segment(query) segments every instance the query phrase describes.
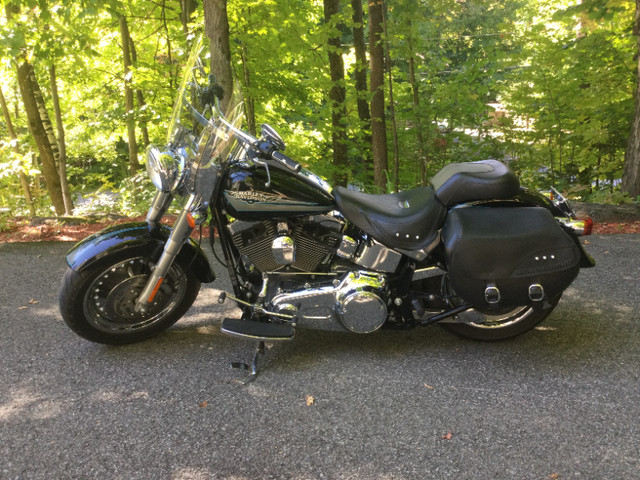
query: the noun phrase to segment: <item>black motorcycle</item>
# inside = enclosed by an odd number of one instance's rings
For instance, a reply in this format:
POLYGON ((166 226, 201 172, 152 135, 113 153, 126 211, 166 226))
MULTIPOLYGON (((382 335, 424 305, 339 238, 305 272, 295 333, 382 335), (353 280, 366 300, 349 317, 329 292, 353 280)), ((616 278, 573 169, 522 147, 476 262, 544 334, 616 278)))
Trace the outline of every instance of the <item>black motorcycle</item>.
POLYGON ((198 294, 202 282, 212 282, 216 278, 203 251, 190 235, 211 216, 210 243, 218 236, 234 295, 222 293, 219 302, 230 297, 242 310, 241 318, 224 318, 222 332, 259 342, 248 379, 255 377, 257 359, 265 341, 291 340, 297 326, 370 334, 383 327, 405 329, 437 323, 459 335, 483 341, 511 338, 533 328, 550 314, 580 269, 596 265, 584 251, 577 237, 590 234, 591 220, 578 220, 564 198, 553 189, 549 197, 520 186, 518 178, 503 164, 494 160, 449 164, 433 177, 429 185, 391 194, 374 195, 331 185, 282 153, 286 146, 273 127, 262 125, 259 139, 240 129, 242 117, 239 106, 223 115, 219 101, 220 91, 200 60, 201 42, 197 42, 187 63, 165 147, 150 146, 146 151, 147 171, 158 190, 145 222, 110 227, 78 243, 69 253, 59 299, 62 316, 69 327, 85 339, 106 344, 123 344, 147 339, 167 329, 186 313, 198 294), (180 199, 183 205, 172 228, 159 223, 174 199, 180 199))

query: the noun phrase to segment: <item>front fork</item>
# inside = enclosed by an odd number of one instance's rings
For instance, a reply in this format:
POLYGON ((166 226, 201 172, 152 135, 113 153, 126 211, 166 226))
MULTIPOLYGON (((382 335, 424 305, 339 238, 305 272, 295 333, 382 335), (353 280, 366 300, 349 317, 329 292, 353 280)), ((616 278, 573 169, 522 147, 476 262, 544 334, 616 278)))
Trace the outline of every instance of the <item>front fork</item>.
MULTIPOLYGON (((146 284, 136 302, 135 311, 143 312, 152 302, 166 275, 182 247, 188 239, 195 226, 204 220, 200 214, 201 210, 199 196, 191 194, 187 198, 173 226, 163 251, 146 284)), ((173 200, 173 194, 158 191, 145 220, 152 226, 159 222, 173 200)))

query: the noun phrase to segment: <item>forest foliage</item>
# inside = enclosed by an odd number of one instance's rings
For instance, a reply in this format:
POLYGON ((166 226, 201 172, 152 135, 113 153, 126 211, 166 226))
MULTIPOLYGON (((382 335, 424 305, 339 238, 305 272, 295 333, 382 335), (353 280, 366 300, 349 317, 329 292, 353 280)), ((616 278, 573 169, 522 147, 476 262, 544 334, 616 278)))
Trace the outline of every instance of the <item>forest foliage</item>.
MULTIPOLYGON (((419 184, 449 162, 494 158, 506 161, 526 185, 541 189, 552 185, 583 201, 633 201, 618 190, 634 113, 634 92, 637 85, 636 40, 633 29, 635 4, 623 0, 397 0, 384 5, 385 94, 387 122, 386 126, 389 166, 386 175, 387 190, 410 188, 419 184)), ((32 136, 19 84, 20 65, 30 64, 65 158, 66 174, 75 213, 85 213, 92 208, 108 208, 127 214, 144 212, 154 191, 142 168, 144 145, 164 142, 180 69, 193 37, 204 30, 203 4, 193 0, 67 0, 63 1, 5 0, 0 17, 0 85, 7 108, 0 126, 0 207, 9 215, 50 214, 54 207, 43 177, 42 155, 32 136), (60 124, 55 126, 55 96, 60 106, 60 124), (131 127, 138 147, 132 162, 131 127), (31 206, 24 192, 29 187, 31 206)), ((356 70, 353 5, 361 0, 339 2, 339 12, 327 20, 320 0, 227 0, 233 75, 257 124, 270 123, 287 142, 287 154, 315 172, 368 191, 375 191, 371 164, 371 125, 359 117, 355 84, 356 70), (332 162, 332 112, 336 107, 330 99, 332 85, 328 54, 338 50, 344 63, 342 135, 346 140, 347 165, 338 167, 332 162)), ((368 10, 365 2, 363 28, 368 30, 368 10)))

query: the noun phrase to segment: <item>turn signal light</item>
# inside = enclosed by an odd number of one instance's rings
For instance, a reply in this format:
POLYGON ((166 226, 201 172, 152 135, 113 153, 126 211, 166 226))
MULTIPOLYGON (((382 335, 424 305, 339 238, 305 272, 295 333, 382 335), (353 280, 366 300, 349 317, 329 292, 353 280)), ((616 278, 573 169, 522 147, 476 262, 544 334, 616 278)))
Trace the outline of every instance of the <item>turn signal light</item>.
POLYGON ((583 235, 589 235, 592 233, 593 225, 593 220, 589 217, 585 217, 587 218, 583 219, 585 225, 584 228, 583 235))

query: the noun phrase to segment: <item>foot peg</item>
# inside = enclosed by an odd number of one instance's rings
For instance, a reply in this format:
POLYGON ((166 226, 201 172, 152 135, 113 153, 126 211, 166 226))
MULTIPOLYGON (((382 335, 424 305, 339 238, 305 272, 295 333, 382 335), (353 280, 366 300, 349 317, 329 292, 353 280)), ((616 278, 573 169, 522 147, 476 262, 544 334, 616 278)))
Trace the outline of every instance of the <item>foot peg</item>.
POLYGON ((289 323, 278 324, 274 323, 262 322, 232 318, 225 318, 222 323, 221 332, 229 335, 251 340, 264 341, 286 341, 291 340, 294 336, 295 331, 293 325, 289 323))

